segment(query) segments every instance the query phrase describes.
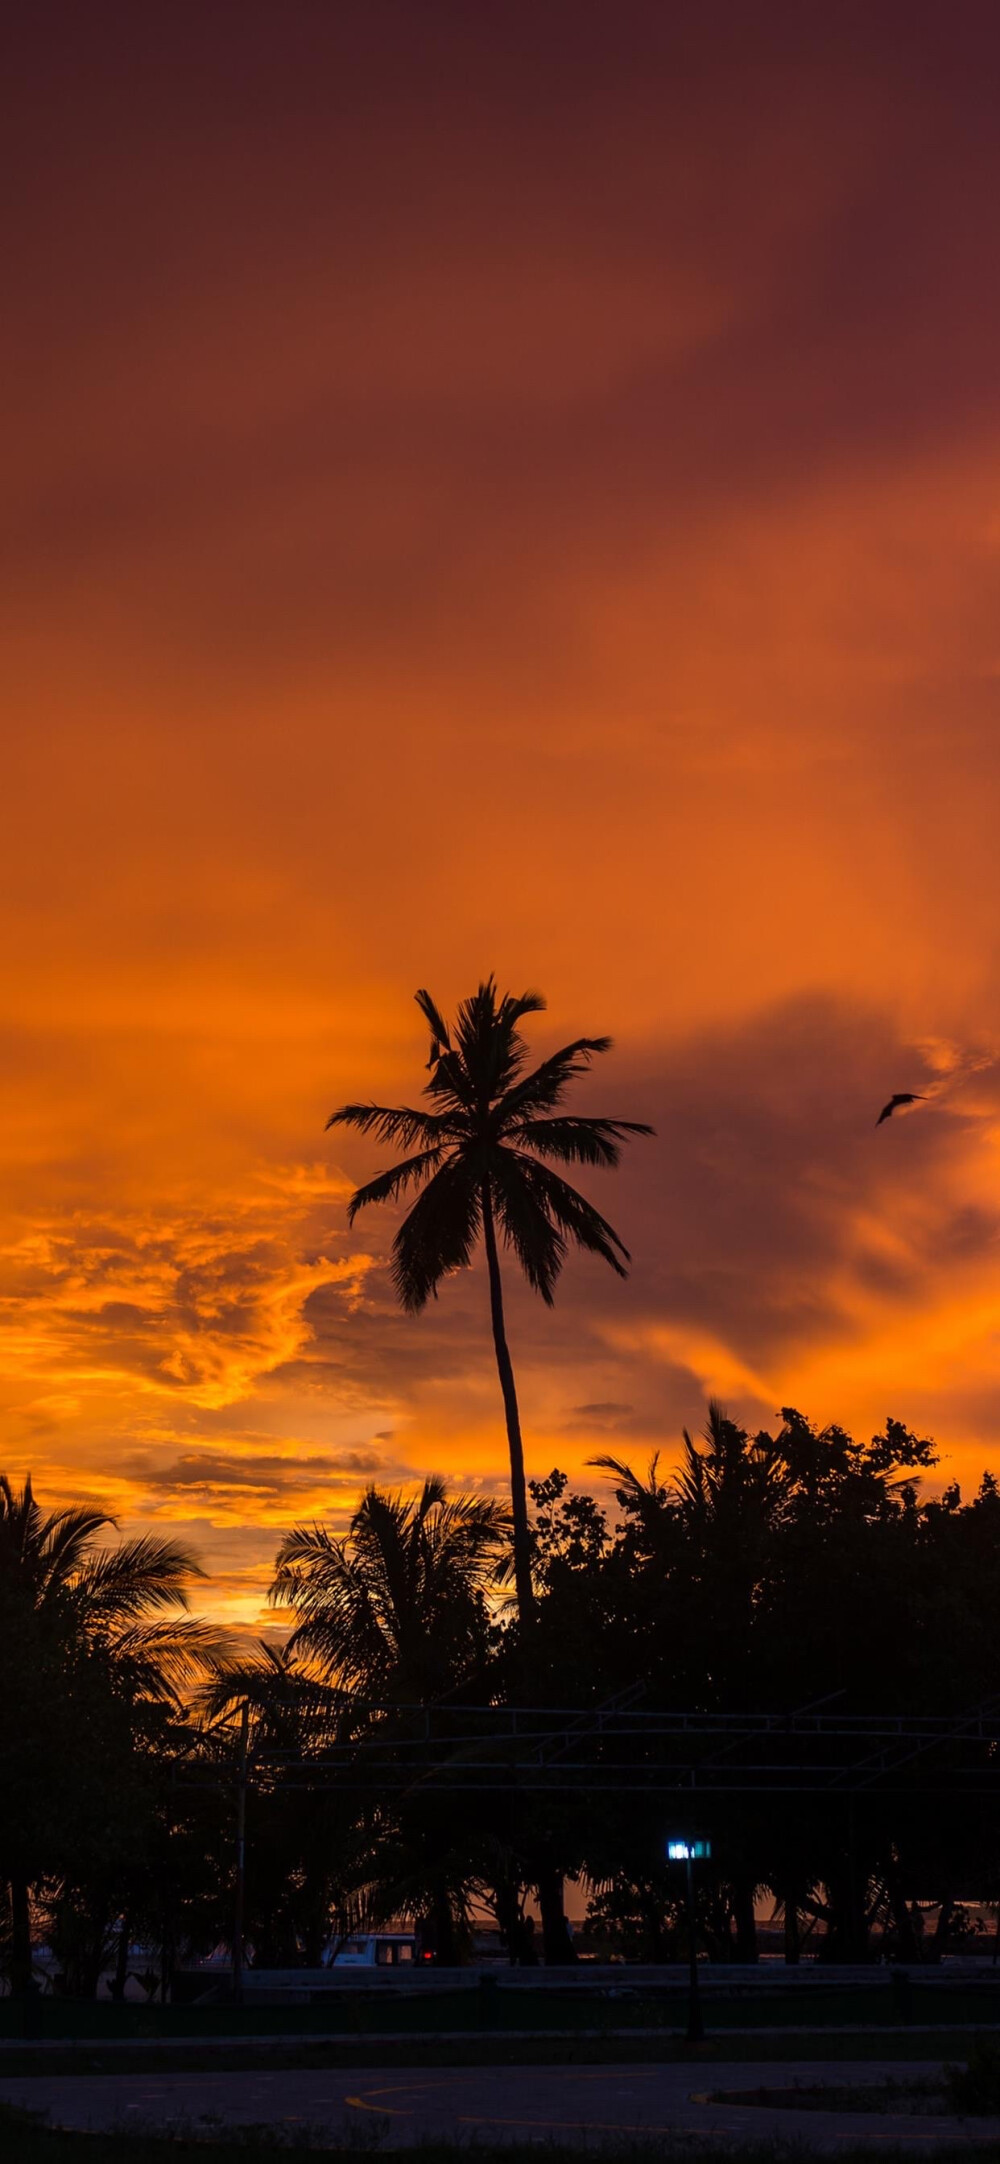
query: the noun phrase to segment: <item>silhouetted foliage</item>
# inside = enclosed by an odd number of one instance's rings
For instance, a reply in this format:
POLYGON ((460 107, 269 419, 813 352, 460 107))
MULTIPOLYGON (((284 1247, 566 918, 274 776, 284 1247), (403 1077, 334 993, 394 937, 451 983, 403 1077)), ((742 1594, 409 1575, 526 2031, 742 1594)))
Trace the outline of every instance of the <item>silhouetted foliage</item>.
POLYGON ((163 1776, 180 1730, 180 1692, 222 1645, 219 1632, 186 1616, 188 1579, 200 1573, 193 1557, 177 1543, 147 1537, 94 1545, 114 1524, 101 1510, 83 1507, 43 1515, 28 1480, 19 1492, 0 1475, 0 1702, 3 1706, 4 1746, 0 1762, 0 1855, 8 1900, 8 1966, 13 1990, 23 1994, 31 1988, 31 1892, 48 1921, 50 1941, 62 1959, 67 1989, 95 1988, 111 1936, 135 1902, 149 1863, 147 1841, 155 1821, 163 1776))
POLYGON ((509 1516, 491 1499, 449 1498, 443 1481, 430 1479, 413 1502, 370 1486, 352 1519, 348 1540, 340 1540, 322 1525, 296 1528, 281 1541, 271 1598, 295 1617, 289 1651, 306 1657, 329 1679, 372 1698, 433 1700, 484 1666, 489 1636, 489 1601, 509 1552, 511 1526, 509 1516))
MULTIPOLYGON (((441 1958, 461 1957, 475 1902, 492 1909, 513 1961, 537 1958, 524 1903, 538 1894, 547 1959, 569 1957, 560 1894, 566 1873, 590 1889, 590 1949, 652 1959, 683 1957, 688 1921, 662 1845, 669 1800, 644 1786, 642 1721, 616 1746, 623 1787, 511 1787, 500 1756, 496 1786, 473 1792, 426 1787, 418 1754, 405 1781, 329 1779, 323 1761, 362 1767, 373 1736, 391 1761, 442 1714, 477 1723, 477 1708, 559 1707, 584 1736, 603 1708, 776 1718, 832 1706, 845 1715, 964 1716, 1000 1695, 1000 1489, 989 1474, 968 1502, 954 1483, 924 1500, 918 1482, 936 1461, 932 1444, 893 1419, 865 1444, 786 1408, 774 1430, 751 1434, 713 1404, 702 1439, 684 1436, 676 1469, 600 1459, 614 1499, 574 1491, 561 1470, 532 1484, 531 1564, 537 1606, 526 1634, 506 1598, 512 1524, 496 1503, 428 1481, 412 1499, 369 1488, 343 1536, 322 1525, 296 1528, 279 1544, 272 1597, 289 1637, 227 1654, 177 1614, 192 1560, 166 1542, 99 1547, 100 1513, 41 1514, 31 1495, 0 1486, 0 1678, 6 1723, 0 1769, 0 1834, 9 1966, 20 1990, 28 1988, 31 1917, 58 1958, 64 1989, 91 1993, 111 1967, 116 1990, 128 1972, 130 1937, 154 1950, 157 1976, 231 1938, 236 1723, 248 1708, 247 1957, 261 1965, 316 1964, 332 1936, 404 1914, 420 1917, 441 1958)), ((789 1958, 865 1959, 876 1944, 896 1958, 931 1961, 969 1935, 968 1903, 1000 1894, 1000 1846, 991 1794, 950 1789, 948 1745, 910 1752, 893 1783, 811 1793, 703 1793, 696 1808, 714 1855, 699 1884, 698 1939, 718 1959, 755 1957, 755 1903, 769 1891, 789 1958), (920 1903, 938 1907, 931 1931, 920 1903)))

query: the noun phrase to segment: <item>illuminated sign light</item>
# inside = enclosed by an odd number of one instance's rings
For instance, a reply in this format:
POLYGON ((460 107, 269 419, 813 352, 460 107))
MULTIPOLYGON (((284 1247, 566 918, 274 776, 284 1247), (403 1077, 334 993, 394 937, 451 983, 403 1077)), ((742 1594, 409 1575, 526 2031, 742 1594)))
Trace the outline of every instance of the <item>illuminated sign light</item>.
POLYGON ((669 1860, 674 1861, 705 1860, 711 1857, 711 1842, 703 1839, 688 1841, 670 1840, 667 1844, 667 1852, 669 1860))

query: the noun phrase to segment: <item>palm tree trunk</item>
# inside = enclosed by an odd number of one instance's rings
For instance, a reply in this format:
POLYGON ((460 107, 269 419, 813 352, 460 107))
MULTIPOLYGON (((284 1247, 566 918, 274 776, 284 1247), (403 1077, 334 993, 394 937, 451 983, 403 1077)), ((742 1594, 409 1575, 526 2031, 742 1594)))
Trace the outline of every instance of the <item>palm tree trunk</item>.
POLYGON ((120 1919, 116 1945, 116 1962, 114 1975, 109 1987, 110 1997, 117 2002, 124 2002, 128 1978, 128 1968, 131 1932, 131 1920, 126 1912, 120 1919))
POLYGON ((530 1548, 523 1449, 513 1369, 506 1337, 501 1278, 489 1182, 484 1180, 482 1188, 483 1231, 489 1278, 492 1326, 497 1364, 505 1412, 510 1461, 515 1581, 519 1616, 522 1623, 526 1623, 533 1613, 534 1603, 530 1564, 530 1548))
POLYGON ((790 1876, 786 1881, 784 1895, 784 1960, 786 1965, 798 1965, 800 1961, 801 1946, 798 1901, 798 1888, 790 1876))
POLYGON ((754 1900, 754 1882, 745 1872, 738 1875, 734 1883, 732 1902, 736 1936, 735 1951, 735 1961, 744 1964, 755 1964, 759 1958, 754 1900))
POLYGON ((32 1990, 32 1951, 29 1886, 26 1877, 16 1869, 9 1882, 11 1913, 11 1986, 14 1997, 28 1997, 32 1990))
POLYGON ((537 1888, 542 1924, 544 1961, 547 1968, 574 1965, 578 1959, 565 1911, 564 1882, 562 1873, 554 1863, 546 1861, 539 1872, 537 1888))

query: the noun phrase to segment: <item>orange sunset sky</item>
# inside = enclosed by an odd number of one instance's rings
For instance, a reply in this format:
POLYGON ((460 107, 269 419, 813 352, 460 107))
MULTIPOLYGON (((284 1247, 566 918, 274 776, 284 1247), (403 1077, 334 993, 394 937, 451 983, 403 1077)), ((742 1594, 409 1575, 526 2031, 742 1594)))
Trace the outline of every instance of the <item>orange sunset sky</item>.
POLYGON ((13 9, 4 130, 15 219, 5 278, 3 973, 2 1461, 53 1504, 82 1495, 191 1540, 212 1573, 204 1604, 244 1623, 259 1616, 279 1527, 322 1512, 341 1523, 366 1478, 502 1483, 506 1458, 482 1268, 451 1282, 421 1319, 396 1312, 385 1267, 392 1219, 345 1220, 345 1195, 385 1158, 323 1123, 345 1096, 412 1097, 428 1050, 412 991, 425 982, 448 1010, 486 972, 548 994, 537 1050, 584 1031, 616 1038, 577 1103, 658 1128, 590 1189, 634 1252, 630 1281, 574 1258, 550 1314, 509 1278, 509 1318, 531 1474, 676 1446, 712 1391, 754 1425, 789 1404, 870 1435, 890 1412, 938 1439, 945 1479, 1000 1466, 1000 612, 1000 18, 993 4, 778 5, 412 0, 145 0, 142 6, 37 4, 13 9), (874 1131, 883 1099, 909 1087, 931 1101, 874 1131))

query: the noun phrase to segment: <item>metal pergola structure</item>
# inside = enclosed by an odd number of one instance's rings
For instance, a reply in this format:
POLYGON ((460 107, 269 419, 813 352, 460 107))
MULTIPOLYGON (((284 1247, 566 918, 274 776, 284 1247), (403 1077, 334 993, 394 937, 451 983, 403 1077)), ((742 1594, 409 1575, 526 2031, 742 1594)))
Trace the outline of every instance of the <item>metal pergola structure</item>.
POLYGON ((810 1711, 723 1714, 697 1711, 649 1711, 622 1703, 588 1709, 512 1706, 368 1705, 350 1735, 305 1755, 255 1748, 238 1760, 189 1761, 178 1773, 183 1785, 247 1781, 254 1787, 401 1795, 418 1791, 515 1795, 520 1793, 661 1794, 714 1796, 857 1795, 866 1792, 1000 1796, 1000 1700, 957 1715, 887 1715, 810 1711))
MULTIPOLYGON (((247 1705, 241 1706, 234 1756, 187 1757, 174 1767, 175 1786, 229 1791, 237 1812, 233 1987, 237 2001, 242 1997, 246 1805, 250 1793, 338 1792, 379 1798, 478 1794, 509 1804, 533 1794, 670 1797, 687 1825, 700 1802, 710 1812, 713 1800, 841 1799, 852 1833, 860 1798, 893 1797, 941 1804, 946 1798, 1000 1800, 1000 1699, 959 1714, 887 1715, 804 1708, 788 1712, 649 1711, 638 1705, 639 1689, 595 1708, 352 1703, 350 1733, 308 1754, 251 1747, 247 1705)), ((693 1954, 691 2033, 700 2033, 693 1954)))

